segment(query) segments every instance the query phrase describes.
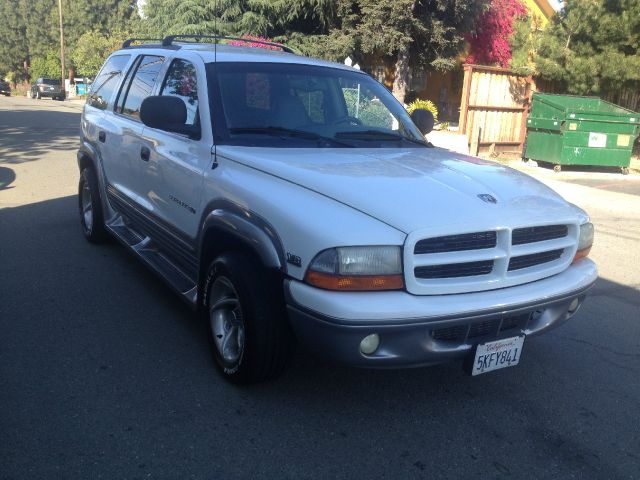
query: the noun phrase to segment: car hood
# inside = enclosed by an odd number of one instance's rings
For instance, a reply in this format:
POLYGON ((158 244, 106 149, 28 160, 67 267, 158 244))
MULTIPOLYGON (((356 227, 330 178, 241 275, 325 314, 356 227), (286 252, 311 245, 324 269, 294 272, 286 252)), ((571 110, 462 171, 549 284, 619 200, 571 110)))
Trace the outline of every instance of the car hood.
POLYGON ((406 233, 429 227, 481 225, 485 228, 528 225, 553 221, 575 221, 581 210, 566 201, 551 189, 535 179, 503 165, 437 148, 329 149, 234 147, 218 146, 217 154, 294 183, 347 205, 406 233))

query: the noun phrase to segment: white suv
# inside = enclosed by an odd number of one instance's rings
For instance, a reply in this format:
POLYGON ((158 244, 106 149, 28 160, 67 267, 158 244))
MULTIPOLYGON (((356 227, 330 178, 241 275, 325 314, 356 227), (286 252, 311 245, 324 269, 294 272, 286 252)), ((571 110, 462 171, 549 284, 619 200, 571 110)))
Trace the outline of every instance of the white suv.
POLYGON ((264 45, 275 50, 190 42, 169 36, 160 43, 132 46, 130 41, 109 57, 96 79, 82 116, 79 199, 82 229, 90 242, 116 237, 170 285, 191 308, 206 313, 213 355, 223 375, 232 382, 247 383, 274 377, 283 371, 295 340, 329 360, 362 367, 406 367, 463 359, 475 375, 518 363, 525 337, 550 330, 574 315, 597 277, 596 265, 586 257, 593 241, 593 227, 585 213, 537 181, 504 166, 436 148, 424 140, 434 121, 423 109, 410 116, 383 86, 364 73, 346 66, 298 56, 282 45, 264 45))

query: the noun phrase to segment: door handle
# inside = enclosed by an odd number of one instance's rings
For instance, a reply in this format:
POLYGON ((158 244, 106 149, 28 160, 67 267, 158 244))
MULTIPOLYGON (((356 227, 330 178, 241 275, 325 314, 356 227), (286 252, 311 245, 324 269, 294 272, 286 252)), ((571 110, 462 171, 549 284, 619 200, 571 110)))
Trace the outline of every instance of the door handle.
POLYGON ((104 143, 106 140, 106 133, 104 131, 100 131, 98 134, 98 138, 100 142, 104 143))
POLYGON ((147 147, 143 146, 142 148, 141 146, 140 156, 143 161, 149 161, 150 157, 150 149, 147 147))

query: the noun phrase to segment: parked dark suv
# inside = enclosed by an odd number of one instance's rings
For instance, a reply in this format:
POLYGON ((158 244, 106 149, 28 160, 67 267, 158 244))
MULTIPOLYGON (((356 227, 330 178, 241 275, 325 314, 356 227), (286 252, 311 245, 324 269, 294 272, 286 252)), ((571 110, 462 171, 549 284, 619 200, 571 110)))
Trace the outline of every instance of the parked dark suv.
POLYGON ((61 87, 60 80, 56 79, 42 78, 38 78, 31 87, 31 98, 40 99, 40 98, 49 97, 53 99, 64 100, 65 94, 61 87))
POLYGON ((10 91, 10 86, 8 82, 2 81, 0 79, 0 93, 1 95, 10 96, 11 92, 10 91))

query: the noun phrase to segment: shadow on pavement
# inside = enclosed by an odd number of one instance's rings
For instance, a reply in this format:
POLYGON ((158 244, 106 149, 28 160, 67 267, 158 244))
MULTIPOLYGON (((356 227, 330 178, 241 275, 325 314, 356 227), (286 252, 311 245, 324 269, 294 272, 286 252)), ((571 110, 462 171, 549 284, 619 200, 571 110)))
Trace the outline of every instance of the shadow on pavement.
POLYGON ((53 150, 66 151, 72 150, 77 146, 80 129, 80 112, 54 111, 53 110, 0 110, 0 163, 21 163, 39 159, 53 150))
POLYGON ((3 434, 0 461, 8 478, 48 478, 119 477, 270 478, 486 478, 631 478, 639 471, 640 457, 635 447, 640 441, 635 414, 640 396, 640 327, 637 320, 640 298, 638 289, 601 279, 576 318, 549 334, 527 340, 519 366, 474 378, 463 375, 459 364, 408 370, 373 371, 334 367, 298 352, 291 369, 278 381, 246 388, 228 385, 216 374, 207 346, 205 325, 144 266, 117 244, 94 246, 85 242, 79 227, 75 195, 0 211, 0 332, 0 422, 3 434))
POLYGON ((0 167, 0 190, 5 190, 13 187, 11 185, 15 180, 16 176, 14 171, 12 169, 4 167, 0 167))

